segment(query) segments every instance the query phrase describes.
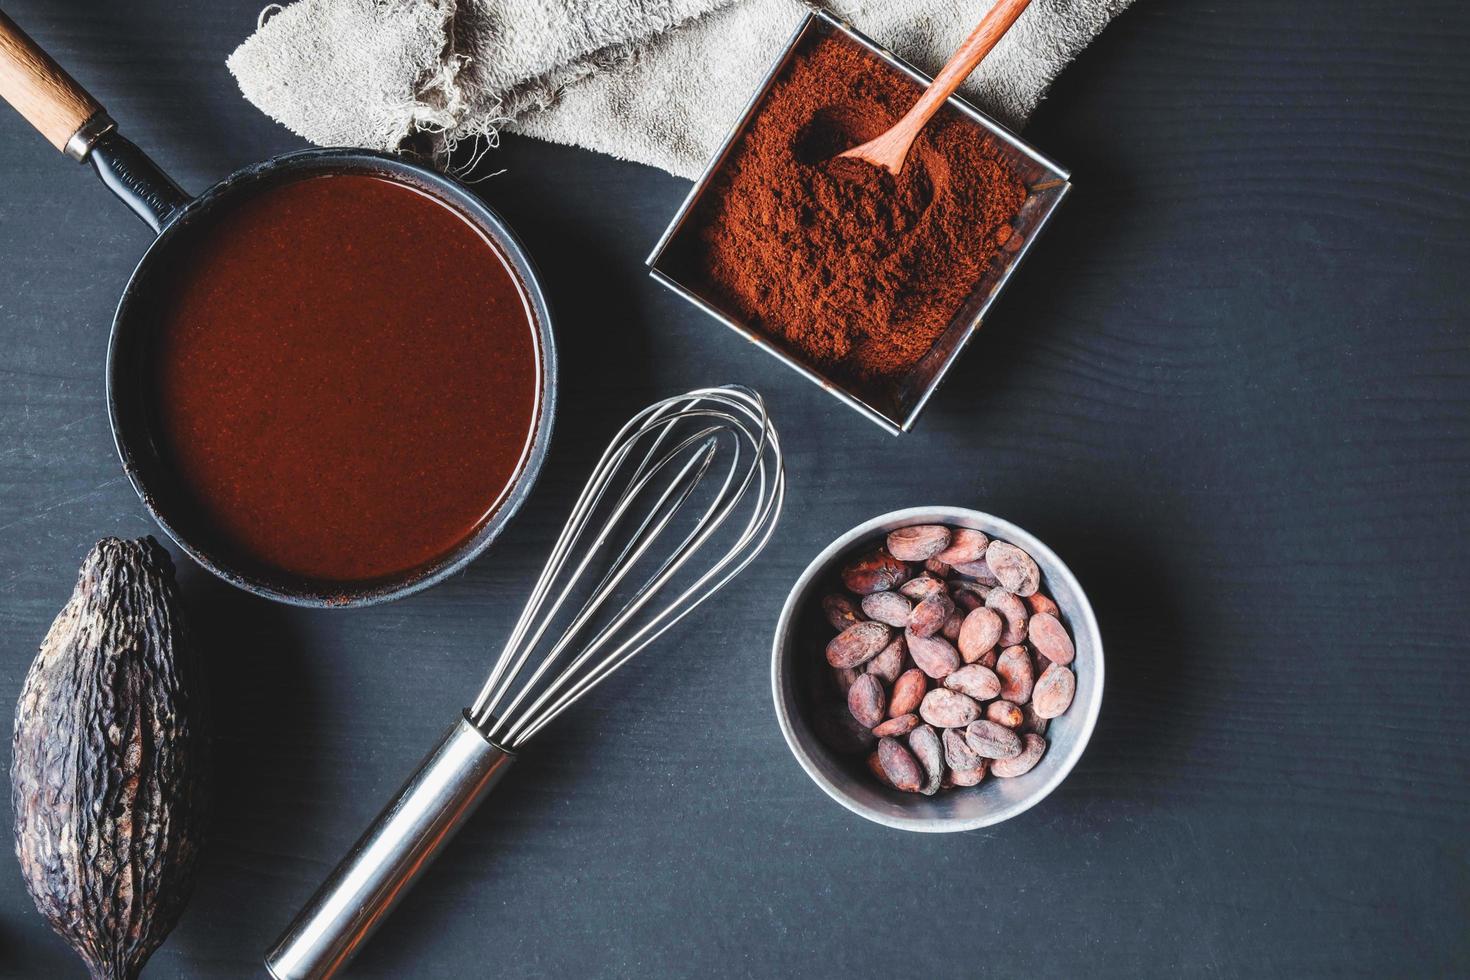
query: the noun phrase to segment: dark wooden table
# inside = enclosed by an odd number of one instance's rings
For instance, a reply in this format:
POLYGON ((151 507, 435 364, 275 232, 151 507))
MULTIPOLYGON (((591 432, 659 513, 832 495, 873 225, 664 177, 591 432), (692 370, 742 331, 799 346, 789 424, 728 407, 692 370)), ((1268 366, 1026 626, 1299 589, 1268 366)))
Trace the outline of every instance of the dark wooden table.
MULTIPOLYGON (((509 172, 479 186, 530 243, 560 315, 563 401, 555 447, 537 493, 502 542, 465 574, 418 597, 361 612, 303 612, 255 600, 182 563, 182 589, 206 640, 217 731, 218 799, 198 893, 149 976, 259 975, 261 952, 478 684, 594 450, 628 411, 687 386, 738 380, 766 392, 789 449, 790 509, 772 548, 709 611, 545 736, 357 963, 360 976, 815 976, 1462 975, 1470 970, 1470 648, 1463 616, 1470 585, 1470 195, 1470 12, 1459 2, 1311 4, 1141 0, 1060 80, 1027 136, 1074 170, 1077 192, 915 434, 895 440, 646 280, 641 260, 688 186, 658 171, 513 138, 499 157, 509 172), (1054 545, 1091 591, 1109 650, 1109 683, 1099 728, 1077 771, 1044 805, 989 831, 935 838, 865 824, 827 800, 790 758, 775 723, 766 682, 769 634, 784 593, 811 555, 851 524, 892 507, 938 502, 975 506, 1014 519, 1054 545)), ((0 716, 7 729, 23 674, 94 538, 154 532, 115 460, 104 412, 102 364, 112 305, 149 233, 83 169, 61 159, 7 109, 0 116, 0 716)), ((301 145, 242 100, 222 61, 253 26, 259 0, 204 3, 14 0, 7 6, 187 188, 200 189, 239 165, 301 145)), ((0 975, 78 976, 79 964, 34 911, 9 853, 0 858, 0 975)))

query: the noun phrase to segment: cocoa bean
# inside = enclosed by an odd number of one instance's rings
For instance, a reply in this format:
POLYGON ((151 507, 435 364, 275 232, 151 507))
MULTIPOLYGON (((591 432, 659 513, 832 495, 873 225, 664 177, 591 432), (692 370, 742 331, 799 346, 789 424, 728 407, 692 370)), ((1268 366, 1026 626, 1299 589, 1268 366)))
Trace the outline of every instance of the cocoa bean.
POLYGON ((1038 652, 1055 664, 1064 665, 1070 664, 1075 657, 1075 649, 1072 641, 1065 628, 1053 615, 1044 612, 1034 614, 1029 619, 1027 629, 1029 642, 1038 652))
POLYGON ((853 684, 864 671, 854 668, 833 668, 833 675, 839 693, 844 699, 853 684))
POLYGON ((1003 587, 1020 596, 1029 596, 1038 590, 1040 582, 1040 571, 1034 560, 1020 548, 1003 541, 991 541, 986 550, 985 562, 1003 587))
POLYGON ((986 596, 986 606, 1000 614, 1005 623, 1001 636, 997 642, 1002 646, 1010 646, 1022 643, 1026 641, 1028 616, 1026 604, 1016 594, 1000 588, 995 588, 986 596))
POLYGON ((1023 721, 1018 731, 1022 733, 1032 733, 1044 736, 1049 725, 1049 719, 1041 718, 1036 715, 1034 706, 1030 703, 1021 706, 1023 721))
POLYGON ((906 652, 903 637, 896 638, 865 665, 866 673, 875 676, 886 685, 892 685, 902 671, 906 652))
POLYGON ((866 618, 858 609, 856 605, 847 596, 832 594, 823 598, 821 603, 824 615, 829 624, 839 632, 856 623, 862 621, 866 618))
POLYGON ((1020 754, 1023 750, 1023 744, 1020 736, 1008 728, 984 719, 972 722, 965 730, 965 738, 968 745, 976 754, 991 759, 1008 759, 1020 754))
POLYGON ((875 738, 868 729, 857 722, 843 704, 835 704, 828 708, 816 712, 813 717, 813 726, 820 740, 836 752, 843 755, 851 755, 871 749, 875 738))
POLYGON ((907 713, 887 720, 872 728, 872 734, 879 737, 896 737, 905 735, 914 730, 921 723, 917 714, 907 713))
POLYGON ((917 525, 898 529, 887 535, 887 547, 890 554, 901 561, 923 562, 946 548, 950 544, 951 536, 950 528, 940 525, 917 525))
POLYGON ((1006 700, 996 700, 985 706, 985 718, 1014 730, 1018 730, 1024 722, 1024 715, 1020 707, 1014 703, 1006 700))
POLYGON ((916 667, 901 674, 894 684, 889 703, 889 716, 893 717, 916 712, 927 690, 928 680, 923 671, 916 667))
POLYGON ((905 746, 890 736, 879 740, 877 753, 879 764, 890 785, 899 790, 907 792, 918 792, 925 781, 925 775, 918 762, 905 746))
POLYGON ((950 614, 940 632, 943 637, 953 643, 957 642, 965 619, 965 613, 955 610, 950 614))
POLYGON ((847 590, 860 595, 865 595, 892 589, 909 577, 908 566, 880 549, 867 554, 845 567, 840 575, 847 590))
POLYGON ((1023 748, 1021 753, 1012 758, 994 761, 989 768, 996 777, 1011 778, 1028 773, 1041 759, 1045 752, 1047 745, 1046 740, 1040 735, 1028 733, 1023 736, 1023 748))
POLYGON ((951 567, 947 564, 935 558, 930 558, 924 564, 926 572, 941 579, 946 578, 951 574, 951 567))
POLYGON ((944 583, 940 580, 924 573, 903 583, 898 590, 899 594, 917 602, 934 595, 945 591, 944 583))
POLYGON ((864 674, 855 681, 848 693, 847 702, 849 710, 855 719, 864 726, 871 729, 883 722, 886 699, 883 687, 877 678, 870 674, 864 674))
POLYGON ((984 605, 984 598, 976 592, 966 589, 954 589, 951 593, 952 597, 956 604, 957 608, 967 613, 984 605))
POLYGON ((931 678, 941 679, 951 673, 961 665, 961 660, 954 646, 940 636, 920 637, 906 630, 905 639, 909 654, 919 668, 931 678))
POLYGON ((940 592, 922 600, 913 610, 908 619, 907 628, 913 634, 924 637, 932 636, 940 631, 949 617, 955 610, 953 602, 946 593, 940 592))
POLYGON ((988 587, 994 587, 1000 584, 999 580, 983 558, 974 562, 951 563, 953 571, 956 575, 980 585, 988 587))
POLYGON ((959 729, 949 729, 944 732, 943 739, 946 761, 951 769, 961 771, 973 770, 982 767, 985 763, 985 759, 971 749, 966 741, 964 732, 959 729))
POLYGON ((978 701, 986 701, 996 697, 1001 689, 1001 682, 994 671, 977 663, 962 667, 947 676, 943 680, 943 686, 948 689, 959 692, 978 701))
POLYGON ((950 542, 947 547, 936 554, 933 558, 950 565, 979 562, 983 557, 990 540, 982 531, 966 528, 956 528, 951 531, 950 542))
POLYGON ((964 694, 945 688, 938 688, 929 691, 922 700, 919 711, 920 716, 925 722, 940 728, 962 728, 981 717, 981 709, 976 701, 964 694))
POLYGON ((1001 682, 1000 698, 1018 704, 1024 703, 1033 697, 1033 687, 1035 680, 1032 663, 1027 650, 1022 646, 1012 646, 1004 649, 998 657, 995 670, 1001 682))
POLYGON ((1070 668, 1059 664, 1051 664, 1036 682, 1032 697, 1032 704, 1038 717, 1048 719, 1058 717, 1069 708, 1075 693, 1075 677, 1070 668))
POLYGON ((869 768, 882 784, 892 788, 896 788, 883 770, 878 752, 876 750, 867 756, 867 763, 869 768))
POLYGON ((944 751, 935 729, 926 724, 915 728, 908 736, 909 749, 922 767, 925 775, 925 780, 919 791, 926 795, 932 795, 938 791, 944 774, 944 751))
POLYGON ((988 766, 988 760, 982 760, 982 765, 972 770, 965 770, 951 769, 948 773, 949 779, 952 785, 958 787, 965 787, 977 785, 985 779, 988 766))
POLYGON ((994 670, 997 664, 998 658, 999 648, 997 647, 986 652, 976 663, 987 668, 994 670))
POLYGON ((892 630, 884 624, 865 620, 848 627, 831 640, 826 646, 826 656, 830 665, 836 667, 856 667, 873 658, 886 647, 892 638, 892 630))
POLYGON ((992 609, 980 606, 967 614, 957 642, 962 658, 968 663, 974 663, 987 651, 995 647, 1001 636, 1004 626, 1001 616, 992 609))
POLYGON ((1048 596, 1040 591, 1025 597, 1032 614, 1047 613, 1060 619, 1060 610, 1056 603, 1048 596))
POLYGON ((901 629, 907 624, 913 608, 911 602, 895 591, 883 591, 864 596, 861 601, 862 612, 870 619, 901 629))

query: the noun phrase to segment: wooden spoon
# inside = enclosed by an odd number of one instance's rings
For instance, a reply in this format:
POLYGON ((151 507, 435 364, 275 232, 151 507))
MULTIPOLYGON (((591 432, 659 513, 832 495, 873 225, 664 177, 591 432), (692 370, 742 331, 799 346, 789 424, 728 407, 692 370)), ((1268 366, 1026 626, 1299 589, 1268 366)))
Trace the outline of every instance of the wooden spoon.
POLYGON ((1032 0, 998 0, 995 4, 942 69, 915 104, 896 124, 876 138, 839 154, 843 158, 854 158, 885 169, 897 176, 903 167, 913 142, 924 126, 1007 32, 1032 0))

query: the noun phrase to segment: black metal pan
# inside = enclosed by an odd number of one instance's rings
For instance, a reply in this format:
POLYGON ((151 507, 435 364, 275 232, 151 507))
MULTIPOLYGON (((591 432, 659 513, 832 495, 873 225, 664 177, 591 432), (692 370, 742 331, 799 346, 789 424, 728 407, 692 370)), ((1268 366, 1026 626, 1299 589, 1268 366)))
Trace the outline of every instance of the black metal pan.
POLYGON ((4 14, 0 12, 0 94, 62 153, 93 166, 104 183, 157 233, 123 291, 112 325, 107 364, 107 402, 116 446, 127 475, 153 518, 186 553, 217 576, 252 593, 303 606, 355 606, 391 600, 424 588, 462 569, 495 539, 525 499, 537 477, 548 448, 556 399, 556 355, 549 310, 526 251, 503 220, 456 181, 403 159, 354 148, 292 152, 242 169, 197 196, 189 196, 137 147, 121 136, 103 108, 4 14), (142 390, 150 319, 146 314, 150 288, 187 238, 187 230, 212 221, 234 199, 272 184, 328 174, 358 174, 381 177, 409 185, 448 205, 500 247, 524 286, 536 327, 540 363, 538 413, 529 448, 514 483, 493 515, 470 537, 440 559, 391 580, 377 580, 343 589, 294 580, 245 567, 209 542, 208 534, 171 500, 171 474, 151 438, 142 390))

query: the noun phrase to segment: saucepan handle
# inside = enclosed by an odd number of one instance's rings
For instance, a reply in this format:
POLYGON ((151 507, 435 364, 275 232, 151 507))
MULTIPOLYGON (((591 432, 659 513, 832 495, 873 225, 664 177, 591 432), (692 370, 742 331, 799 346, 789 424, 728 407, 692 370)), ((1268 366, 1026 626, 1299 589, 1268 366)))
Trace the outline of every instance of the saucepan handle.
POLYGON ((345 966, 369 938, 440 849, 451 838, 509 766, 515 757, 485 738, 465 716, 450 729, 304 907, 266 956, 266 967, 277 980, 326 980, 345 966))
POLYGON ((116 133, 116 125, 99 103, 34 41, 0 10, 0 96, 8 102, 54 146, 77 161, 91 161, 104 183, 156 232, 160 231, 190 202, 190 197, 137 147, 116 133))
POLYGON ((55 147, 79 161, 84 160, 97 138, 115 126, 100 104, 4 13, 0 11, 0 94, 55 147))

